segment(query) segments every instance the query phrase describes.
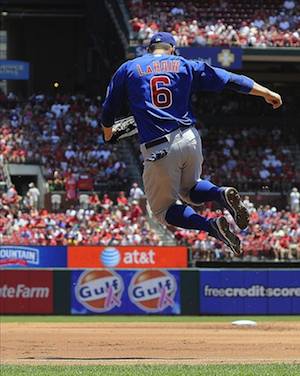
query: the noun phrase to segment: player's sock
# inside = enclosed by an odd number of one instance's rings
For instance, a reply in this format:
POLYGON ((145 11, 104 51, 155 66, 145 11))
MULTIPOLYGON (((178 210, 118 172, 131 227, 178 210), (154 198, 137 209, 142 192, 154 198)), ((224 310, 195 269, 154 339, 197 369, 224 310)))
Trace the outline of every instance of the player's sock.
POLYGON ((221 202, 221 194, 222 188, 215 185, 209 181, 205 180, 200 180, 190 191, 190 198, 192 202, 196 204, 200 204, 204 202, 213 201, 221 202))
POLYGON ((202 231, 211 232, 211 226, 210 221, 206 218, 196 213, 190 206, 185 205, 181 205, 173 204, 168 210, 165 217, 168 224, 179 227, 187 229, 204 230, 202 231))

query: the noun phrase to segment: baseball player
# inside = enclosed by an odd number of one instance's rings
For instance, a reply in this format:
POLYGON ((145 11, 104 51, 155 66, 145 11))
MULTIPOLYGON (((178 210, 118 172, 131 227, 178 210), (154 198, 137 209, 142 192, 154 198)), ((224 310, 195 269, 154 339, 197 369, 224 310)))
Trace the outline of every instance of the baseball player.
POLYGON ((137 125, 141 152, 144 159, 143 183, 151 210, 159 222, 183 228, 206 231, 210 235, 224 242, 238 256, 241 252, 239 238, 230 230, 228 222, 224 216, 214 219, 209 219, 197 214, 189 204, 198 205, 207 201, 216 201, 230 212, 239 228, 244 229, 248 226, 249 215, 236 189, 232 187, 219 187, 209 181, 201 179, 201 168, 203 160, 200 136, 194 126, 195 119, 191 110, 191 94, 200 91, 221 91, 226 88, 242 93, 260 96, 276 110, 282 103, 280 95, 256 83, 246 76, 234 74, 222 69, 213 67, 203 62, 187 60, 176 54, 176 43, 171 33, 159 32, 151 38, 147 54, 124 63, 115 73, 109 85, 103 106, 102 125, 105 142, 112 140, 114 119, 120 105, 127 99, 137 125))

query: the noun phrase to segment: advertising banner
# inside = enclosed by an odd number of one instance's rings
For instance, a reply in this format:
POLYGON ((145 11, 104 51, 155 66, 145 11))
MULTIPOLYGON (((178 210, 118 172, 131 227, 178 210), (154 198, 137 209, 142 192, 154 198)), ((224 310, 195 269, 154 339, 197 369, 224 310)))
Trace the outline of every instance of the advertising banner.
POLYGON ((135 315, 152 314, 170 314, 175 315, 180 314, 181 310, 180 305, 180 272, 155 269, 121 271, 107 270, 100 270, 73 271, 71 280, 71 313, 76 315, 93 314, 131 314, 135 315))
POLYGON ((0 273, 0 314, 53 314, 53 271, 21 270, 2 270, 0 273))
POLYGON ((178 48, 180 55, 187 59, 198 60, 205 62, 216 67, 227 69, 238 69, 242 68, 242 49, 237 47, 232 48, 216 47, 182 47, 178 48))
POLYGON ((254 270, 244 270, 229 269, 225 270, 201 270, 200 274, 200 314, 228 314, 232 315, 241 314, 300 314, 300 269, 293 269, 285 270, 281 269, 275 270, 258 269, 254 270))
POLYGON ((10 246, 0 245, 0 268, 17 267, 28 267, 32 268, 37 267, 37 268, 44 267, 67 267, 67 248, 63 246, 52 247, 50 246, 10 246))
MULTIPOLYGON (((178 54, 187 59, 203 61, 204 62, 214 66, 226 69, 242 69, 242 56, 243 52, 242 48, 236 47, 177 47, 178 54)), ((136 57, 141 56, 147 53, 147 46, 137 46, 134 53, 136 57)))
POLYGON ((12 60, 0 60, 0 80, 28 80, 29 78, 29 64, 28 62, 12 60))
POLYGON ((91 246, 80 246, 78 247, 68 247, 68 267, 75 267, 92 268, 96 267, 115 268, 174 268, 187 267, 188 259, 187 247, 133 246, 116 246, 111 247, 91 246))

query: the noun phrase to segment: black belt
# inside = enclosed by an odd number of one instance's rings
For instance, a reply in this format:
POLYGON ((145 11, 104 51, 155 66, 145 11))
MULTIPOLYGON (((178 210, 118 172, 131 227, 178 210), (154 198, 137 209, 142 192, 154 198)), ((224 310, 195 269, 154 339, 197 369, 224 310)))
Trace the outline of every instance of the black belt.
MULTIPOLYGON (((158 139, 156 139, 147 143, 145 143, 145 148, 148 149, 154 146, 156 146, 166 142, 168 142, 168 138, 164 136, 165 137, 162 137, 158 139)), ((186 129, 190 127, 190 125, 188 126, 183 126, 179 127, 172 131, 172 132, 177 130, 178 129, 182 128, 186 129)))
POLYGON ((145 148, 148 149, 154 146, 156 146, 166 142, 168 142, 168 138, 164 136, 165 137, 162 137, 158 139, 156 139, 147 143, 145 143, 145 148))

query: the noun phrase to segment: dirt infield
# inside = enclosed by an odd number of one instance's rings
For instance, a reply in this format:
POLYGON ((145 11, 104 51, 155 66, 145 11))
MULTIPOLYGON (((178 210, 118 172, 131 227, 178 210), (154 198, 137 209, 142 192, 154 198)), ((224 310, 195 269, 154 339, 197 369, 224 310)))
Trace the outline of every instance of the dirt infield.
POLYGON ((300 363, 300 322, 276 322, 262 323, 255 327, 242 328, 222 323, 137 323, 37 323, 1 323, 1 360, 3 364, 116 364, 133 363, 170 364, 183 363, 187 364, 220 363, 272 363, 277 362, 300 363))

